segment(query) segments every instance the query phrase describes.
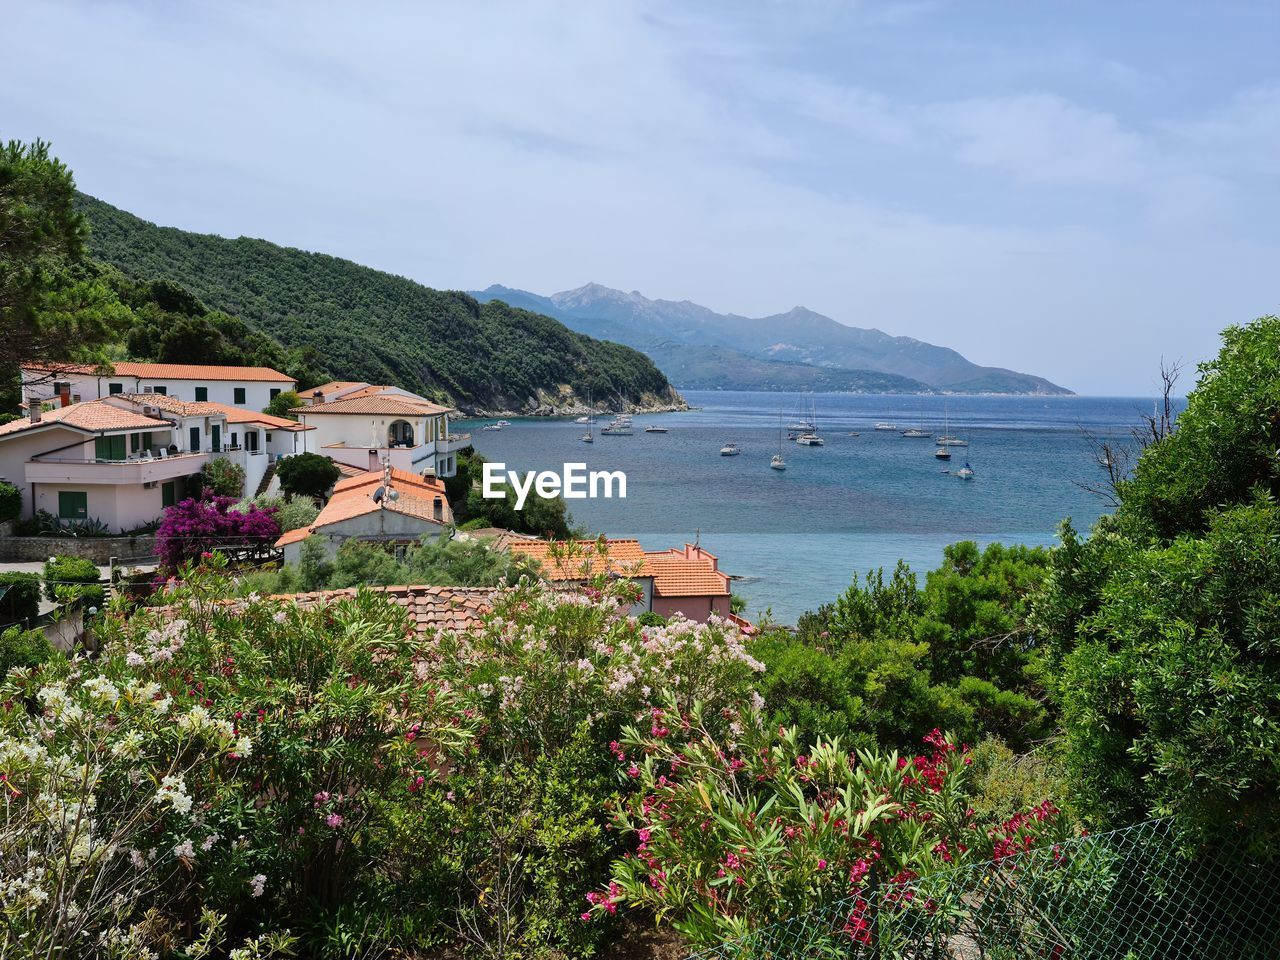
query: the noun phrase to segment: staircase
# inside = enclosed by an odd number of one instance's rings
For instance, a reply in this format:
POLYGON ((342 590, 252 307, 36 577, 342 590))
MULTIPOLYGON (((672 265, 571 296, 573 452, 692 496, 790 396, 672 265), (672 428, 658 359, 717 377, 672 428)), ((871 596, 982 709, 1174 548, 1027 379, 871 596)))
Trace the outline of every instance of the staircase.
POLYGON ((261 479, 255 493, 255 497, 263 495, 267 490, 273 478, 277 463, 274 459, 268 466, 261 479))

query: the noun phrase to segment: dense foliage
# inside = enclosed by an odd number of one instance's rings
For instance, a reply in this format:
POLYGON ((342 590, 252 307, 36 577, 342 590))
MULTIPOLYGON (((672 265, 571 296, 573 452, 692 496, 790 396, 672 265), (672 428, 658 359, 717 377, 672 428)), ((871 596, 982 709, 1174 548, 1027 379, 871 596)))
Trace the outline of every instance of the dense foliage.
POLYGON ((128 311, 85 261, 86 221, 74 208, 75 186, 70 170, 49 153, 49 145, 40 141, 30 144, 11 141, 0 144, 0 383, 7 406, 16 406, 19 363, 36 361, 51 365, 102 359, 102 347, 115 337, 127 321, 128 311))
POLYGON ((303 389, 328 381, 329 377, 320 353, 312 349, 287 349, 273 338, 250 327, 242 320, 219 310, 211 310, 187 289, 167 279, 147 280, 131 279, 114 268, 103 269, 104 278, 132 313, 122 349, 131 359, 151 362, 271 367, 295 378, 303 389))
POLYGON ((237 498, 244 496, 246 476, 244 467, 230 459, 223 457, 209 459, 202 467, 197 476, 197 482, 200 489, 211 491, 214 496, 237 498))
POLYGON ((214 496, 206 499, 189 498, 167 508, 156 536, 156 549, 163 565, 175 570, 184 564, 220 548, 261 547, 270 546, 280 535, 280 528, 270 511, 251 506, 243 512, 234 508, 238 501, 232 496, 214 496))
POLYGON ((1020 748, 1046 735, 1050 729, 1027 622, 1029 597, 1044 577, 1048 560, 1046 551, 994 544, 981 551, 970 541, 946 547, 942 567, 929 573, 922 590, 915 575, 902 563, 887 579, 882 571, 874 572, 835 601, 802 618, 795 637, 784 631, 765 631, 752 648, 769 667, 761 686, 775 723, 798 725, 808 737, 838 737, 865 747, 875 744, 908 749, 936 725, 942 724, 969 742, 993 734, 1020 748))
POLYGON ((279 479, 282 491, 289 497, 299 496, 317 499, 324 497, 339 478, 340 473, 335 463, 330 458, 314 453, 304 452, 285 458, 276 464, 276 475, 279 479))
POLYGON ((320 538, 310 538, 302 543, 298 564, 245 575, 239 591, 275 594, 362 586, 419 585, 462 586, 493 586, 505 581, 513 583, 535 572, 530 562, 507 551, 492 549, 475 540, 449 539, 428 535, 404 552, 403 559, 398 559, 382 545, 358 540, 348 540, 331 556, 320 538))
POLYGON ((54 603, 82 603, 87 606, 101 607, 105 599, 105 587, 100 583, 101 575, 96 564, 90 559, 74 556, 58 556, 49 558, 43 568, 44 589, 47 600, 54 603))
POLYGON ((446 489, 457 523, 465 529, 476 529, 490 527, 554 539, 572 539, 584 536, 584 531, 574 525, 565 501, 561 496, 543 497, 531 488, 523 509, 516 510, 517 497, 514 490, 505 482, 499 485, 505 495, 501 498, 483 497, 482 482, 484 456, 468 447, 457 455, 455 476, 445 480, 446 489))
POLYGON ((0 630, 0 677, 4 677, 11 669, 36 667, 54 657, 56 652, 41 629, 26 629, 14 626, 0 630))
POLYGON ((1103 519, 1086 540, 1066 525, 1035 619, 1053 654, 1051 677, 1061 709, 1067 759, 1085 811, 1101 824, 1121 824, 1152 814, 1173 814, 1192 837, 1246 836, 1262 851, 1280 849, 1280 551, 1280 507, 1276 500, 1280 464, 1280 319, 1269 317, 1227 331, 1219 358, 1205 365, 1174 432, 1145 449, 1131 478, 1120 484, 1118 514, 1103 519))
POLYGON ((0 480, 0 523, 15 519, 20 515, 22 499, 20 490, 12 484, 0 480))
POLYGON ((20 572, 0 572, 0 626, 33 620, 38 614, 41 591, 41 580, 39 574, 20 572))
POLYGON ((935 729, 924 737, 930 752, 910 759, 875 751, 852 753, 836 739, 804 748, 795 729, 768 729, 754 710, 742 717, 733 743, 710 734, 703 710, 654 709, 647 729, 630 725, 614 750, 624 775, 640 785, 617 806, 615 825, 635 841, 634 853, 615 862, 609 886, 590 895, 588 917, 613 913, 619 905, 642 906, 672 917, 673 925, 696 945, 711 946, 768 924, 851 898, 846 933, 855 942, 871 942, 865 893, 877 880, 899 882, 959 865, 1003 858, 1037 844, 1062 840, 1067 828, 1056 807, 1046 800, 1000 824, 980 821, 973 808, 968 751, 935 729))
POLYGON ((313 499, 303 496, 296 496, 288 499, 278 496, 264 494, 241 500, 233 509, 246 514, 253 506, 260 510, 271 511, 282 532, 310 526, 319 514, 319 507, 313 499))
POLYGON ((85 195, 76 200, 92 226, 90 245, 93 255, 136 278, 169 280, 191 290, 202 302, 243 320, 291 350, 314 350, 335 377, 377 383, 393 383, 427 396, 473 407, 523 409, 562 401, 561 386, 580 397, 624 397, 630 401, 671 397, 667 378, 638 350, 573 333, 556 320, 495 302, 482 305, 465 293, 436 290, 343 260, 247 238, 233 240, 156 226, 85 195))

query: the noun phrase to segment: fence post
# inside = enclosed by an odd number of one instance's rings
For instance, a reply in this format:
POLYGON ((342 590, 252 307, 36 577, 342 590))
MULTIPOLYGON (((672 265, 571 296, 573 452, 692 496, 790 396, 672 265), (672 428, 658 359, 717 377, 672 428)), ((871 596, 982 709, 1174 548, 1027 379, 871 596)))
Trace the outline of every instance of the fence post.
POLYGON ((871 960, 881 960, 881 949, 879 927, 879 885, 878 866, 877 862, 873 861, 869 875, 867 899, 870 916, 870 928, 869 926, 871 960))

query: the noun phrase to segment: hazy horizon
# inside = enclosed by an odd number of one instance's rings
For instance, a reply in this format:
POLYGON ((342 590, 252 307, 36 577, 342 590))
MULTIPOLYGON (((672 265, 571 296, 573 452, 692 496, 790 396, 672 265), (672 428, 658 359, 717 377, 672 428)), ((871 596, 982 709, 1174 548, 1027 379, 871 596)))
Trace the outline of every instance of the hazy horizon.
POLYGON ((1280 7, 1258 2, 1052 5, 934 0, 777 5, 630 3, 387 4, 361 10, 334 3, 1 2, 12 39, 0 72, 0 138, 48 139, 87 193, 161 225, 268 241, 336 255, 445 289, 482 289, 494 283, 547 295, 591 282, 750 317, 781 314, 798 304, 846 323, 952 347, 976 363, 1033 373, 1086 395, 1150 396, 1162 357, 1193 365, 1214 355, 1222 327, 1276 311, 1274 216, 1279 206, 1272 158, 1280 144, 1280 84, 1269 43, 1280 31, 1280 7))

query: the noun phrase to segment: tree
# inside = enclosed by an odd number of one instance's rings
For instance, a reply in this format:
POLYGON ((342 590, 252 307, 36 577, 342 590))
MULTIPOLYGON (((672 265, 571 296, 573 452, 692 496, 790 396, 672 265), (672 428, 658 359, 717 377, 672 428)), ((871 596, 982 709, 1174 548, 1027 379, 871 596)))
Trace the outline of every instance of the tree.
POLYGON ((319 499, 325 496, 341 475, 333 460, 318 454, 305 452, 291 456, 279 461, 276 467, 276 474, 280 480, 281 488, 288 496, 305 496, 319 499))
POLYGON ((98 349, 129 322, 130 313, 94 268, 85 261, 86 220, 72 207, 76 190, 70 169, 49 154, 49 145, 41 141, 27 145, 15 140, 0 146, 0 371, 11 378, 21 363, 37 362, 54 367, 74 362, 98 362, 104 358, 98 349))
POLYGON ((1200 379, 1174 429, 1145 448, 1131 478, 1118 484, 1119 509, 1083 539, 1067 524, 1042 596, 1036 600, 1034 620, 1050 652, 1069 761, 1082 808, 1103 824, 1121 824, 1149 814, 1173 814, 1193 838, 1245 834, 1258 849, 1274 851, 1280 842, 1280 622, 1280 460, 1280 319, 1268 317, 1225 331, 1220 356, 1200 367, 1200 379))
POLYGON ((294 409, 303 405, 301 396, 295 391, 290 390, 282 392, 272 399, 263 412, 275 416, 287 418, 296 421, 298 417, 294 409))

